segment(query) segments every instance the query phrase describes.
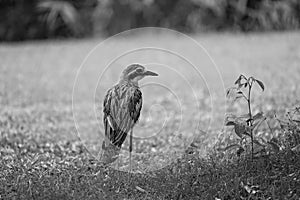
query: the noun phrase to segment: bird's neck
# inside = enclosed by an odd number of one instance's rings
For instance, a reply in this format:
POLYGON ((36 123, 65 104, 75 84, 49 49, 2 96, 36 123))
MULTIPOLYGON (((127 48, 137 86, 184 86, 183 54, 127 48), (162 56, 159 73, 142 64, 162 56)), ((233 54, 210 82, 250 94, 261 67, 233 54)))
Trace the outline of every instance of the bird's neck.
POLYGON ((133 80, 125 79, 121 78, 119 82, 119 84, 127 84, 132 85, 138 87, 139 87, 138 81, 137 80, 133 80))

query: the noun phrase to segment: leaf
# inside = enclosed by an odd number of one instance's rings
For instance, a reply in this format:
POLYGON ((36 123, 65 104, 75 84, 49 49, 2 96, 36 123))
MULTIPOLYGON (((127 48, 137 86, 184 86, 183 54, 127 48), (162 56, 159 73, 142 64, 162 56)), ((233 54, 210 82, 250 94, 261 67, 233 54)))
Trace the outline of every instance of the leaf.
POLYGON ((235 126, 236 124, 236 123, 232 121, 227 121, 229 122, 226 122, 225 126, 235 126))
POLYGON ((239 89, 244 86, 245 88, 247 85, 247 78, 243 75, 241 74, 235 82, 235 83, 233 84, 238 85, 238 89, 239 89), (246 80, 246 82, 242 83, 242 79, 246 80))
POLYGON ((248 78, 247 81, 250 86, 252 86, 254 81, 257 80, 252 76, 248 78))
POLYGON ((231 98, 233 96, 233 92, 235 95, 237 88, 235 87, 231 87, 227 89, 226 96, 227 98, 231 98))
POLYGON ((247 81, 247 79, 242 73, 239 78, 242 80, 243 79, 247 81))
POLYGON ((246 131, 246 128, 243 124, 237 123, 235 125, 235 132, 237 135, 238 136, 241 138, 244 137, 241 135, 248 135, 246 131))
POLYGON ((253 119, 254 121, 258 119, 262 119, 264 116, 263 112, 259 112, 253 116, 253 119))
POLYGON ((243 114, 237 117, 240 119, 246 119, 250 117, 249 113, 245 114, 243 114))
POLYGON ((241 98, 245 98, 245 96, 242 91, 239 90, 239 88, 236 88, 236 92, 235 90, 234 93, 230 96, 234 99, 232 100, 235 101, 241 98))
POLYGON ((239 95, 241 96, 235 96, 234 101, 233 99, 234 102, 239 99, 243 97, 244 96, 239 95))
POLYGON ((262 116, 261 118, 257 118, 256 121, 255 119, 253 125, 251 127, 253 130, 257 127, 261 125, 263 121, 264 122, 266 119, 266 117, 262 116))
POLYGON ((240 75, 237 80, 236 80, 234 84, 238 84, 239 85, 241 81, 242 75, 240 75))
POLYGON ((263 92, 265 88, 263 82, 259 80, 255 79, 255 80, 259 85, 261 88, 263 92))
POLYGON ((247 87, 244 85, 248 82, 242 83, 242 79, 246 80, 247 82, 247 78, 243 75, 241 74, 238 78, 234 83, 234 84, 238 86, 237 89, 239 89, 244 86, 247 87))

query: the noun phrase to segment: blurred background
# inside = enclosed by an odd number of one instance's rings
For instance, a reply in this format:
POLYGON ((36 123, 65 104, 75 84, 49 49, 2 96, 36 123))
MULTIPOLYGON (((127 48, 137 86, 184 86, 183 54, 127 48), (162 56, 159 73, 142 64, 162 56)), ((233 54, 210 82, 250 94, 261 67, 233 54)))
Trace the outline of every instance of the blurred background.
POLYGON ((194 33, 212 31, 232 31, 237 32, 287 30, 298 29, 300 22, 300 1, 296 0, 110 0, 42 0, 0 0, 0 41, 17 41, 37 39, 58 38, 80 38, 100 35, 106 37, 129 29, 148 26, 163 27, 174 29, 186 33, 194 33))

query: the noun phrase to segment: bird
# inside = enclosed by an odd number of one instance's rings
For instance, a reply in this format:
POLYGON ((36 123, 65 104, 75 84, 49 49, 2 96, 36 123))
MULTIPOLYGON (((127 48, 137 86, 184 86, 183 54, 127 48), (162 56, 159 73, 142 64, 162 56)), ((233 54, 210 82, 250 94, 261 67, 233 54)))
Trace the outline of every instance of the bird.
POLYGON ((138 122, 143 102, 142 97, 142 93, 139 86, 139 81, 145 77, 150 76, 158 76, 158 74, 154 72, 146 70, 146 69, 143 65, 134 63, 136 64, 131 64, 124 69, 121 75, 118 83, 108 90, 104 98, 103 105, 103 120, 105 136, 104 140, 102 144, 102 156, 101 160, 106 164, 109 164, 113 162, 118 158, 120 150, 129 132, 130 135, 129 142, 129 168, 131 172, 131 159, 132 147, 133 129, 136 123, 138 122))

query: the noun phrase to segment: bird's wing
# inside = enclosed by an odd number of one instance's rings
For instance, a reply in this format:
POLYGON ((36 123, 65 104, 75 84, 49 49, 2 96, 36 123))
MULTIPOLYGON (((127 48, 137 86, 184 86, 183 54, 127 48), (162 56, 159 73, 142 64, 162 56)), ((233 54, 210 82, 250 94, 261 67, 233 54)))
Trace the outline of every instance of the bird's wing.
POLYGON ((134 124, 138 121, 140 114, 140 113, 142 106, 142 94, 140 90, 139 89, 135 89, 132 96, 130 98, 129 105, 130 115, 134 123, 134 124))
POLYGON ((142 105, 142 94, 140 90, 136 87, 129 87, 126 85, 118 85, 108 91, 105 97, 104 102, 104 108, 103 110, 104 114, 104 118, 105 136, 109 139, 111 143, 120 147, 125 140, 128 132, 132 129, 134 125, 138 120, 140 112, 142 105))

